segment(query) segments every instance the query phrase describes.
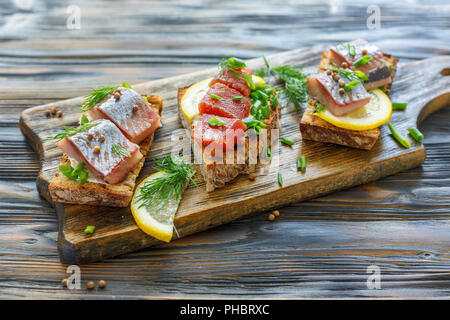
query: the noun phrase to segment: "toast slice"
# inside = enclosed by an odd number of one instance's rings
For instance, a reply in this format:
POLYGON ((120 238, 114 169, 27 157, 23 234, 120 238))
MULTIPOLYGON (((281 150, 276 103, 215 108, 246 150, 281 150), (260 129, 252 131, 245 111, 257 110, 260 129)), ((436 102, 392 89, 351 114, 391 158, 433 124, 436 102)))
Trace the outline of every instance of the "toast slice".
POLYGON ((349 130, 337 127, 314 115, 316 104, 315 100, 309 99, 308 104, 299 125, 302 139, 311 140, 321 142, 337 144, 359 149, 370 150, 376 142, 380 134, 380 129, 378 128, 362 131, 349 130))
MULTIPOLYGON (((199 170, 202 174, 206 185, 206 191, 210 192, 222 187, 227 183, 234 179, 241 174, 254 174, 258 165, 254 164, 250 164, 249 158, 248 145, 249 143, 248 136, 245 142, 246 146, 245 159, 245 163, 237 163, 237 151, 234 149, 234 162, 230 164, 226 163, 226 151, 224 151, 223 156, 224 161, 220 163, 209 157, 204 157, 202 164, 199 165, 199 170)), ((271 110, 270 117, 264 121, 267 127, 267 141, 270 141, 270 129, 280 128, 280 116, 281 118, 280 105, 276 108, 271 110)), ((192 132, 192 125, 182 112, 180 102, 188 87, 178 89, 178 112, 181 122, 184 127, 192 132)), ((258 145, 258 153, 265 152, 267 146, 258 145)))
MULTIPOLYGON (((307 107, 303 115, 299 125, 302 139, 310 140, 327 143, 331 143, 366 150, 371 150, 380 135, 380 128, 377 128, 369 130, 359 131, 340 128, 333 125, 314 115, 316 101, 309 99, 307 107)), ((322 58, 319 67, 319 72, 326 71, 330 65, 329 52, 327 51, 322 53, 322 58)), ((392 64, 392 77, 394 77, 396 72, 398 59, 394 59, 392 56, 385 53, 392 64)), ((390 92, 392 88, 392 83, 385 89, 386 93, 390 92)))
MULTIPOLYGON (((59 202, 75 204, 83 204, 97 206, 127 207, 133 195, 136 180, 144 164, 146 156, 153 140, 154 133, 139 143, 140 151, 144 156, 140 162, 130 171, 124 181, 114 185, 90 182, 86 182, 80 185, 75 181, 68 178, 58 169, 51 181, 49 187, 50 194, 54 202, 59 202)), ((161 116, 163 109, 163 100, 157 96, 149 95, 148 100, 154 110, 161 116)), ((64 152, 60 164, 70 164, 67 154, 64 152)))

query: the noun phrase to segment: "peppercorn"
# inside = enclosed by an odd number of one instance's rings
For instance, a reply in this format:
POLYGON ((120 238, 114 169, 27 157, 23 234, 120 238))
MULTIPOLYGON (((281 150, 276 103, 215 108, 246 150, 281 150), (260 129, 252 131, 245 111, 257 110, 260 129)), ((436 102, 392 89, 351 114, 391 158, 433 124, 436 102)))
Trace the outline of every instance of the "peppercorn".
POLYGON ((137 112, 138 110, 138 106, 136 105, 134 105, 132 109, 133 112, 137 112))
POLYGON ((106 287, 106 281, 102 280, 101 279, 98 283, 99 288, 103 288, 102 289, 106 287))
POLYGON ((50 117, 51 113, 49 110, 46 110, 45 113, 47 117, 50 117))
POLYGON ((117 93, 114 93, 114 96, 116 101, 120 99, 121 95, 119 92, 115 92, 117 93))
POLYGON ((341 78, 340 77, 338 74, 335 74, 333 77, 334 80, 337 81, 341 78))
POLYGON ((365 49, 363 49, 362 52, 363 55, 366 55, 367 54, 367 50, 365 49))
POLYGON ((87 284, 87 288, 90 290, 94 288, 95 287, 95 283, 93 281, 89 281, 87 284))
POLYGON ((57 115, 58 117, 62 117, 63 113, 62 111, 57 111, 57 115))
POLYGON ((103 135, 102 134, 99 138, 101 142, 104 142, 105 140, 105 136, 103 135))
POLYGON ((345 83, 342 79, 339 83, 340 88, 341 87, 344 87, 345 83))
POLYGON ((52 107, 51 110, 50 110, 53 115, 55 115, 57 111, 55 107, 52 107))
POLYGON ((153 105, 154 104, 160 104, 162 100, 159 96, 155 95, 147 95, 147 99, 149 103, 153 105))
POLYGON ((87 136, 88 140, 92 140, 93 138, 93 134, 91 133, 90 132, 87 136))
POLYGON ((64 287, 67 287, 68 285, 68 279, 66 278, 61 281, 61 282, 64 287))
POLYGON ((343 62, 341 66, 344 70, 345 69, 348 68, 348 64, 345 62, 343 62))
POLYGON ((94 146, 94 151, 95 153, 99 153, 100 151, 100 147, 98 146, 94 146))
POLYGON ((344 88, 340 88, 339 91, 340 94, 344 94, 345 92, 344 88))
POLYGON ((274 221, 275 219, 275 215, 271 214, 270 213, 268 217, 269 221, 274 221))
POLYGON ((272 214, 277 217, 280 215, 279 211, 278 210, 274 210, 272 214))
POLYGON ((327 75, 331 75, 332 74, 331 70, 327 70, 326 73, 327 75))

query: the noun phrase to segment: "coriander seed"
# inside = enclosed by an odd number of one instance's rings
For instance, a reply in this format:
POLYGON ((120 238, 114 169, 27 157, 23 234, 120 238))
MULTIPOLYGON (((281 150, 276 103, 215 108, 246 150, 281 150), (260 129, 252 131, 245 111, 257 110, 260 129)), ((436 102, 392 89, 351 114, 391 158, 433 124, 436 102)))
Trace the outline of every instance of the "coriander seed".
POLYGON ((100 280, 98 283, 98 287, 103 289, 104 288, 106 287, 106 281, 104 280, 100 280))

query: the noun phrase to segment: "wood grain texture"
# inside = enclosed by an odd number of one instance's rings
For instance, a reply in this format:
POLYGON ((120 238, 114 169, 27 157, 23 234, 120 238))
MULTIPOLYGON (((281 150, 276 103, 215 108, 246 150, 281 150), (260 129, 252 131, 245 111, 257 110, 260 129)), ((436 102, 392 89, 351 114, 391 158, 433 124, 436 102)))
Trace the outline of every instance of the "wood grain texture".
POLYGON ((59 299, 220 297, 225 298, 331 298, 448 298, 450 274, 449 232, 450 134, 448 123, 450 108, 444 108, 431 115, 418 127, 425 134, 426 162, 420 167, 365 185, 282 208, 280 217, 272 223, 259 213, 221 227, 176 241, 170 248, 143 250, 103 262, 82 265, 82 281, 106 279, 109 285, 105 291, 65 290, 59 285, 67 266, 60 263, 57 251, 57 220, 54 209, 37 194, 35 182, 39 169, 38 156, 26 142, 18 126, 19 113, 29 107, 82 95, 92 87, 126 81, 132 84, 191 72, 215 65, 221 56, 234 55, 245 59, 311 45, 350 40, 356 37, 366 38, 406 62, 449 54, 449 8, 444 2, 432 1, 401 2, 377 1, 382 13, 381 30, 366 29, 366 8, 375 1, 340 1, 337 13, 331 13, 329 1, 265 1, 257 6, 238 1, 210 2, 134 1, 124 8, 119 2, 88 1, 80 0, 78 4, 82 10, 82 30, 65 29, 66 4, 58 1, 35 1, 32 10, 22 10, 13 2, 3 2, 0 13, 0 175, 0 298, 55 298, 59 299), (372 264, 380 266, 382 273, 382 290, 366 290, 366 267, 372 264))

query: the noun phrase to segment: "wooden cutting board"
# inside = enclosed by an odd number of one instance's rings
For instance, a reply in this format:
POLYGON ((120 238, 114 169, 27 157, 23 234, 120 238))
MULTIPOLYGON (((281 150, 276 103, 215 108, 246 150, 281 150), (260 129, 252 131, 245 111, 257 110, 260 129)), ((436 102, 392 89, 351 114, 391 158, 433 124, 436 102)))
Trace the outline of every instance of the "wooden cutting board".
MULTIPOLYGON (((265 174, 250 182, 246 176, 241 176, 225 187, 209 194, 192 187, 185 192, 175 219, 175 225, 180 237, 206 230, 232 221, 254 212, 261 212, 357 185, 362 184, 418 166, 425 161, 425 147, 420 143, 412 142, 411 148, 405 149, 392 139, 386 126, 382 126, 380 138, 371 151, 358 150, 334 145, 302 140, 298 126, 301 116, 290 105, 282 110, 282 135, 296 142, 292 148, 280 146, 280 168, 285 186, 279 187, 277 180, 277 169, 265 174), (308 167, 304 173, 296 171, 296 161, 300 155, 306 155, 308 167)), ((59 251, 62 263, 80 264, 99 260, 163 243, 142 232, 136 225, 128 208, 95 207, 79 205, 66 205, 55 203, 59 224, 59 251), (96 225, 96 232, 88 237, 83 231, 87 225, 96 225)), ((406 111, 393 111, 391 122, 407 137, 407 128, 414 127, 431 113, 450 104, 450 56, 445 56, 400 65, 391 95, 392 102, 409 102, 406 111)), ((22 130, 40 157, 41 169, 37 181, 37 189, 43 197, 51 202, 48 192, 48 185, 54 174, 62 153, 50 142, 42 142, 43 138, 53 135, 63 126, 76 126, 79 119, 79 107, 83 99, 79 97, 25 110, 21 115, 20 124, 22 130), (46 118, 45 111, 54 106, 65 114, 62 118, 46 118)), ((154 93, 164 98, 163 128, 157 131, 154 142, 138 182, 154 171, 152 160, 169 154, 171 149, 171 132, 182 127, 177 115, 177 88, 183 87, 213 75, 218 69, 213 68, 203 71, 145 83, 132 87, 141 93, 154 93)), ((268 57, 273 66, 285 64, 304 66, 306 72, 316 72, 322 51, 328 47, 324 45, 290 51, 268 57)), ((248 64, 254 71, 264 65, 261 58, 249 60, 248 64)))

